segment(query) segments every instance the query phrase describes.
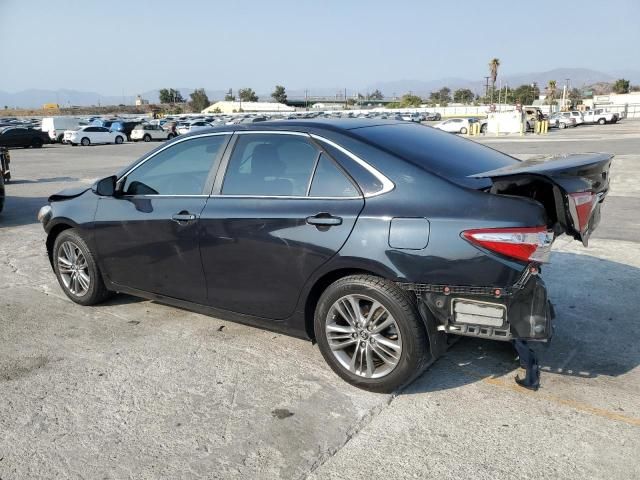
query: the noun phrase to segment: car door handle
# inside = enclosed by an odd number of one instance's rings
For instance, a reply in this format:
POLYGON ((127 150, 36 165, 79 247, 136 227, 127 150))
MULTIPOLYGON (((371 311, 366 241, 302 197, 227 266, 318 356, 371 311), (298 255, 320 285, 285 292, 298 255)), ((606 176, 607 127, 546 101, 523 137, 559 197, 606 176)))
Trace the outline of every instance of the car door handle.
POLYGON ((308 217, 306 219, 306 223, 311 225, 322 226, 336 226, 342 224, 342 217, 333 216, 328 213, 318 213, 317 215, 308 217))
POLYGON ((189 223, 195 220, 196 219, 196 215, 183 211, 172 216, 172 220, 180 224, 185 223, 189 223))

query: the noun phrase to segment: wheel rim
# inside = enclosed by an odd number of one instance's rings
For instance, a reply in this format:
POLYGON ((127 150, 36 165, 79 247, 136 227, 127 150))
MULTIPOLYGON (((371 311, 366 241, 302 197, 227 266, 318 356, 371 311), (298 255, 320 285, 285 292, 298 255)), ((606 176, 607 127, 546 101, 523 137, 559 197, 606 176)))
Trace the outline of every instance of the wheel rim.
POLYGON ((402 352, 402 341, 397 322, 386 308, 376 300, 363 295, 346 295, 335 302, 330 308, 326 318, 325 331, 329 346, 334 356, 343 367, 352 373, 362 377, 371 378, 378 378, 386 376, 394 370, 400 360, 402 352))
POLYGON ((91 283, 88 266, 85 256, 77 245, 70 241, 65 241, 60 247, 58 251, 58 271, 63 282, 68 291, 74 295, 80 297, 84 296, 89 289, 91 283))

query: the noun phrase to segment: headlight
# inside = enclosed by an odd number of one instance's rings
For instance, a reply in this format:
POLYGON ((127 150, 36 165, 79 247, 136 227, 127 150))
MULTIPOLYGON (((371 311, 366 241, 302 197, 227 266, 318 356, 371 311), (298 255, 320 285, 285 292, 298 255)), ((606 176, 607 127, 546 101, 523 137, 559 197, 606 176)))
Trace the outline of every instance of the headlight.
POLYGON ((51 209, 50 205, 46 205, 42 207, 41 208, 37 215, 37 220, 44 225, 48 222, 51 216, 51 209))

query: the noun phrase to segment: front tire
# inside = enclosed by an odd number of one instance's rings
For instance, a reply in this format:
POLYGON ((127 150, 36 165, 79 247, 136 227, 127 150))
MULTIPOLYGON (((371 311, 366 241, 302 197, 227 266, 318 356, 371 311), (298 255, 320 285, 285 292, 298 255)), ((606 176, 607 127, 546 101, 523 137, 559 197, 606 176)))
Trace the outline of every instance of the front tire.
POLYGON ((124 141, 123 137, 119 135, 115 137, 115 144, 122 144, 124 141))
POLYGON ((89 138, 85 137, 83 138, 82 138, 80 143, 81 143, 82 146, 89 146, 91 142, 90 142, 89 138))
POLYGON ((151 140, 151 136, 149 134, 145 134, 143 138, 144 142, 150 142, 151 140))
POLYGON ((459 133, 462 134, 466 134, 468 130, 467 129, 466 127, 463 127, 461 128, 459 133))
POLYGON ((176 136, 172 133, 169 133, 167 137, 167 140, 170 140, 174 138, 176 136))
POLYGON ((419 376, 427 365, 428 357, 428 341, 423 322, 411 297, 392 282, 378 277, 366 275, 355 275, 342 278, 330 285, 321 296, 316 309, 314 321, 315 336, 321 352, 329 366, 343 379, 353 385, 366 390, 382 393, 390 393, 406 385, 419 376))
POLYGON ((606 122, 607 121, 603 118, 602 118, 598 120, 598 124, 600 125, 604 125, 606 122))
POLYGON ((86 306, 100 303, 110 296, 110 292, 106 288, 93 254, 82 237, 76 229, 67 229, 58 235, 54 243, 52 260, 57 279, 65 294, 74 302, 86 306))

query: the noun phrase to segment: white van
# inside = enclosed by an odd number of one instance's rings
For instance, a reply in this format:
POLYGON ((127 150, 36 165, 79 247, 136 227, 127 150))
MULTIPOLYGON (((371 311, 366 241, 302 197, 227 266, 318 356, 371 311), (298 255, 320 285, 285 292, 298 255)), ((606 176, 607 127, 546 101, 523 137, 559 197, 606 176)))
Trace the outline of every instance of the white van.
POLYGON ((41 126, 41 131, 48 133, 49 136, 52 142, 62 142, 63 140, 65 130, 71 130, 83 125, 87 125, 87 122, 78 118, 70 117, 46 117, 42 119, 41 126))

